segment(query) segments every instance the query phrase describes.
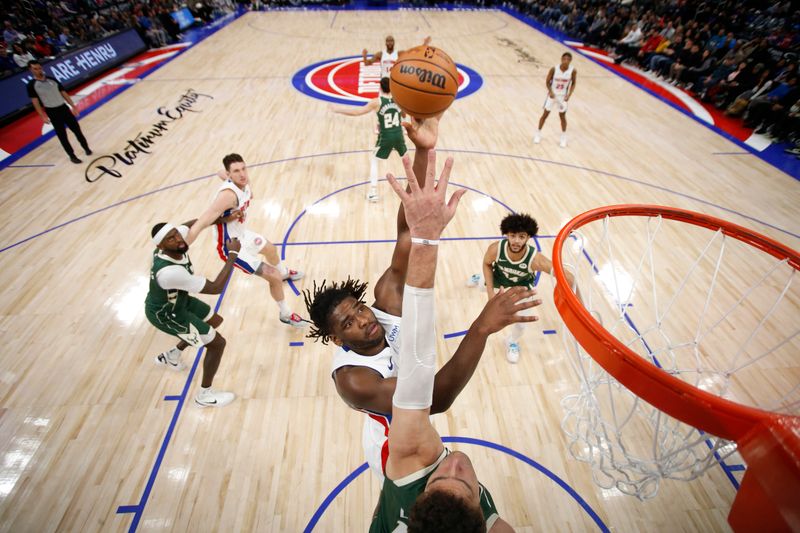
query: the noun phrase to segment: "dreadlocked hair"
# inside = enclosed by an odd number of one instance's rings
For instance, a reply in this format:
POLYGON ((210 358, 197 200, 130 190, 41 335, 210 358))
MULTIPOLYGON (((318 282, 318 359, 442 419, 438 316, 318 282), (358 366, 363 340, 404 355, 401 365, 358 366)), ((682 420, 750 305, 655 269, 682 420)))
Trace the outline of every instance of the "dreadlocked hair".
POLYGON ((328 322, 331 315, 336 306, 348 297, 354 297, 358 302, 363 302, 368 283, 348 277, 346 281, 329 283, 324 279, 318 286, 315 280, 312 290, 304 289, 303 294, 306 308, 313 324, 306 337, 319 340, 326 346, 332 333, 328 322))

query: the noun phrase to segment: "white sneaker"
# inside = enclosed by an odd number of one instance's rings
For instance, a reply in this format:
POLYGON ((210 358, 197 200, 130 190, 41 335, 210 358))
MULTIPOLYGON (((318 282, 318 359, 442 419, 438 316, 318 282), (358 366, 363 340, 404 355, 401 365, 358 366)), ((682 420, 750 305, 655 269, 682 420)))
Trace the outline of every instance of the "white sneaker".
POLYGON ((289 325, 295 328, 302 328, 306 327, 307 321, 305 320, 299 315, 295 313, 293 313, 287 317, 280 316, 280 321, 285 324, 289 325))
POLYGON ((534 138, 533 140, 534 144, 539 144, 541 141, 541 137, 539 134, 535 134, 534 138))
POLYGON ((169 369, 175 371, 183 371, 187 366, 182 362, 180 357, 181 353, 177 350, 171 349, 155 356, 155 360, 156 364, 165 366, 169 369), (173 351, 177 353, 177 358, 173 355, 173 351))
POLYGON ((231 392, 221 391, 216 391, 210 388, 208 389, 201 389, 195 397, 195 402, 197 406, 202 408, 209 407, 222 407, 232 402, 235 398, 235 394, 231 392))
POLYGON ((367 200, 372 203, 374 203, 378 202, 379 198, 379 193, 378 195, 377 187, 371 186, 368 190, 367 196, 367 200))
POLYGON ((303 278, 304 276, 304 272, 295 270, 289 269, 287 275, 283 277, 284 281, 288 280, 297 281, 303 278))
POLYGON ((515 364, 519 361, 520 354, 519 345, 514 342, 507 342, 507 359, 510 363, 515 364))
POLYGON ((560 147, 562 148, 566 148, 567 146, 567 139, 566 135, 562 135, 560 141, 560 147))
POLYGON ((481 283, 482 279, 482 278, 480 274, 474 274, 468 279, 466 283, 467 287, 476 287, 481 283))

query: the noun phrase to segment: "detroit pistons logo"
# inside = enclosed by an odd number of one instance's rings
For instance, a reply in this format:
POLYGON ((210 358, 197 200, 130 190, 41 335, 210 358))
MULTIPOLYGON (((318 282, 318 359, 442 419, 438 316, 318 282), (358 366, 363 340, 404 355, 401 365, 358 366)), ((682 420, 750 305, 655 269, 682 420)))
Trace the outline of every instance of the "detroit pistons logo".
MULTIPOLYGON (((323 61, 306 67, 300 70, 293 76, 292 81, 295 88, 302 93, 315 98, 339 104, 361 105, 379 96, 380 67, 378 63, 368 66, 363 63, 361 56, 350 56, 348 57, 323 61)), ((482 86, 483 80, 477 72, 466 66, 457 64, 459 83, 457 98, 463 98, 475 92, 482 86)), ((430 76, 430 83, 434 82, 432 73, 426 74, 420 71, 419 76, 430 76)))

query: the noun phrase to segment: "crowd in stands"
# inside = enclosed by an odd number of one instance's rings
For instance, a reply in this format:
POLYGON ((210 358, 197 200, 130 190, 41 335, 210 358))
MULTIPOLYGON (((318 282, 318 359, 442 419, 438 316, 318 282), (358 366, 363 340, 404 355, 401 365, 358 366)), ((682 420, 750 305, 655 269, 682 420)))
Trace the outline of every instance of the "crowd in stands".
POLYGON ((509 5, 540 22, 586 44, 608 51, 617 62, 640 69, 651 76, 685 89, 703 101, 723 111, 729 116, 742 117, 745 125, 778 141, 789 141, 794 145, 785 151, 800 157, 800 88, 798 84, 798 53, 800 49, 800 13, 790 1, 740 0, 511 0, 509 5))
POLYGON ((178 40, 181 30, 170 14, 181 7, 188 7, 196 20, 208 22, 221 10, 229 9, 233 5, 230 1, 206 0, 193 0, 189 6, 166 0, 63 0, 57 1, 35 0, 16 0, 7 3, 2 38, 0 42, 0 78, 27 68, 28 61, 35 59, 44 61, 99 40, 124 29, 134 28, 150 47, 164 46, 178 40))

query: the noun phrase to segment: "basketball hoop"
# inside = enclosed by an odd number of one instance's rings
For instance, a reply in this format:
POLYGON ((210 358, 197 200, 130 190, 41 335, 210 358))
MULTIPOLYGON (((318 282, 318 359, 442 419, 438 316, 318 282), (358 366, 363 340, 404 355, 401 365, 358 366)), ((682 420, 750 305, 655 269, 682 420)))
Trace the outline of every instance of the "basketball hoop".
POLYGON ((555 303, 567 327, 562 336, 572 365, 581 381, 580 391, 561 400, 566 413, 562 423, 573 457, 592 464, 595 483, 646 499, 656 495, 661 479, 691 480, 737 453, 749 465, 728 519, 735 530, 800 530, 800 272, 800 253, 739 225, 698 213, 670 207, 643 205, 618 205, 594 209, 574 218, 562 228, 554 243, 555 303))

